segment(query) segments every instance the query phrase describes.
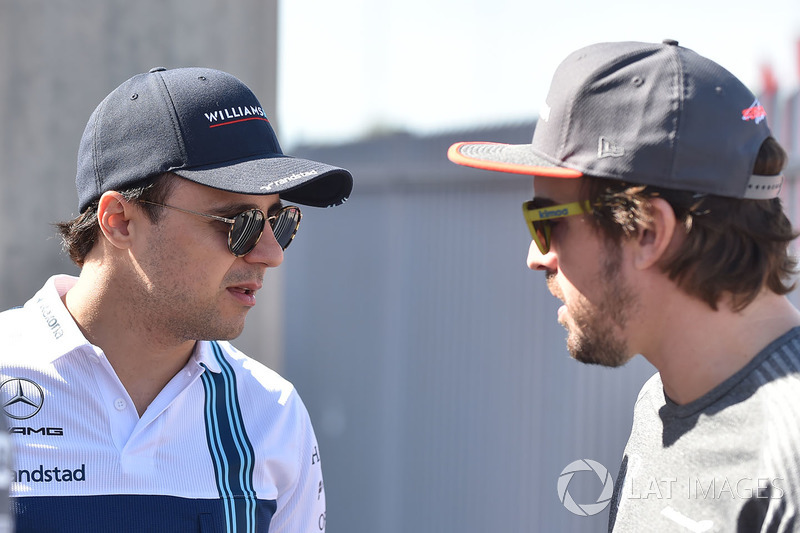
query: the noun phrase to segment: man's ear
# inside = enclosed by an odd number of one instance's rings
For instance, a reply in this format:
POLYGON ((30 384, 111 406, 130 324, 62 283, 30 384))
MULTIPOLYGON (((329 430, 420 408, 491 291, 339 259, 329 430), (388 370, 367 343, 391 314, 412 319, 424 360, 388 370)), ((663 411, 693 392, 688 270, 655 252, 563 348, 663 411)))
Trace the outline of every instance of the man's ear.
POLYGON ((130 247, 130 243, 132 236, 132 219, 135 215, 135 206, 116 191, 108 191, 101 196, 98 206, 98 223, 103 234, 110 243, 115 247, 121 249, 126 249, 130 247))
POLYGON ((677 223, 673 208, 666 200, 657 197, 650 199, 650 210, 651 220, 646 226, 640 229, 638 236, 634 241, 634 264, 637 269, 645 270, 659 263, 665 256, 672 242, 677 223))

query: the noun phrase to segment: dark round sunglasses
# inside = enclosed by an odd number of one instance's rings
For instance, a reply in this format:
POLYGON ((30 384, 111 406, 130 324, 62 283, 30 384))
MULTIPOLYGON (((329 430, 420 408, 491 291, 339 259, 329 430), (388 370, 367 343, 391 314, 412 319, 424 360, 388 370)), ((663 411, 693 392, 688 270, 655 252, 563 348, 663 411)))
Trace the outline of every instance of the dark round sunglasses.
POLYGON ((269 222, 276 240, 283 250, 287 248, 296 235, 302 215, 300 209, 295 206, 285 206, 275 214, 268 217, 259 209, 250 209, 238 214, 233 218, 229 218, 197 212, 177 207, 171 205, 139 200, 139 202, 168 208, 182 212, 220 221, 230 225, 228 236, 228 249, 236 257, 244 256, 253 250, 261 238, 266 222, 269 222))

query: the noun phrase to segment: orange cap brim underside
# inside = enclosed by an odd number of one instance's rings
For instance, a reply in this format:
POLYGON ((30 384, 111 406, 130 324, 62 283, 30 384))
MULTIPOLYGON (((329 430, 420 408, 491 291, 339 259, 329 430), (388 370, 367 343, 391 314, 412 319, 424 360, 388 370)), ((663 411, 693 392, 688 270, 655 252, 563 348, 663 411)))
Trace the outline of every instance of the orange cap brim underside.
POLYGON ((475 142, 460 142, 454 144, 449 148, 447 153, 448 159, 454 163, 465 166, 487 170, 510 173, 562 178, 578 178, 583 176, 582 172, 576 170, 552 166, 537 166, 490 160, 476 158, 464 155, 461 151, 461 147, 472 145, 487 145, 512 146, 501 143, 475 142))

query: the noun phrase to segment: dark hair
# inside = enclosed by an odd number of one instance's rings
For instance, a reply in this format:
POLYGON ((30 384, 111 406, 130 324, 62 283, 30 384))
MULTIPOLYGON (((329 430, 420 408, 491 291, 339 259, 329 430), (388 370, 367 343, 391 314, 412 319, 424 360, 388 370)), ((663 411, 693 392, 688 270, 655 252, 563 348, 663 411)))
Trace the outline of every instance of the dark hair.
MULTIPOLYGON (((679 224, 686 236, 683 245, 660 263, 661 269, 686 292, 703 300, 715 310, 724 293, 731 294, 733 310, 740 311, 752 302, 764 287, 779 295, 787 294, 795 287, 790 278, 796 273, 797 261, 789 255, 788 245, 797 235, 782 208, 780 199, 762 200, 739 199, 638 185, 609 179, 590 178, 583 193, 592 206, 591 222, 610 240, 618 244, 624 238, 632 237, 651 222, 650 198, 661 197, 672 206, 679 224)), ((787 163, 787 155, 778 142, 770 136, 762 144, 753 171, 754 175, 778 175, 787 163)))
MULTIPOLYGON (((96 244, 100 231, 97 214, 99 199, 90 203, 82 213, 71 220, 55 224, 61 235, 63 249, 77 265, 82 267, 87 256, 96 244)), ((140 200, 158 203, 164 203, 174 187, 175 180, 171 178, 171 174, 167 173, 159 176, 150 182, 146 184, 118 191, 127 201, 135 201, 140 200)), ((151 222, 155 223, 159 221, 163 209, 149 204, 139 204, 151 222)))

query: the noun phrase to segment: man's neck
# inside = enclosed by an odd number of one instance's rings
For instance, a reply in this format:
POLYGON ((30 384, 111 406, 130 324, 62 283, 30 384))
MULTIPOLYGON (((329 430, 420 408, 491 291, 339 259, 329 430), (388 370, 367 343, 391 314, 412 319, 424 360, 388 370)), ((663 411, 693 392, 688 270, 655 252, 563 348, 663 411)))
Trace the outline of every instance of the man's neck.
POLYGON ((716 312, 700 300, 686 296, 679 302, 671 302, 671 308, 663 311, 661 323, 648 346, 642 350, 643 355, 659 370, 666 394, 675 403, 686 404, 703 396, 747 365, 758 353, 776 339, 794 327, 800 326, 800 312, 784 297, 764 290, 753 302, 740 312, 733 311, 727 301, 721 301, 716 312))
POLYGON ((102 349, 109 362, 134 403, 140 417, 165 386, 187 363, 194 349, 195 341, 180 341, 165 338, 157 332, 150 331, 131 308, 125 297, 124 285, 117 278, 113 284, 95 273, 91 276, 82 274, 78 281, 62 298, 68 310, 88 341, 102 349))

